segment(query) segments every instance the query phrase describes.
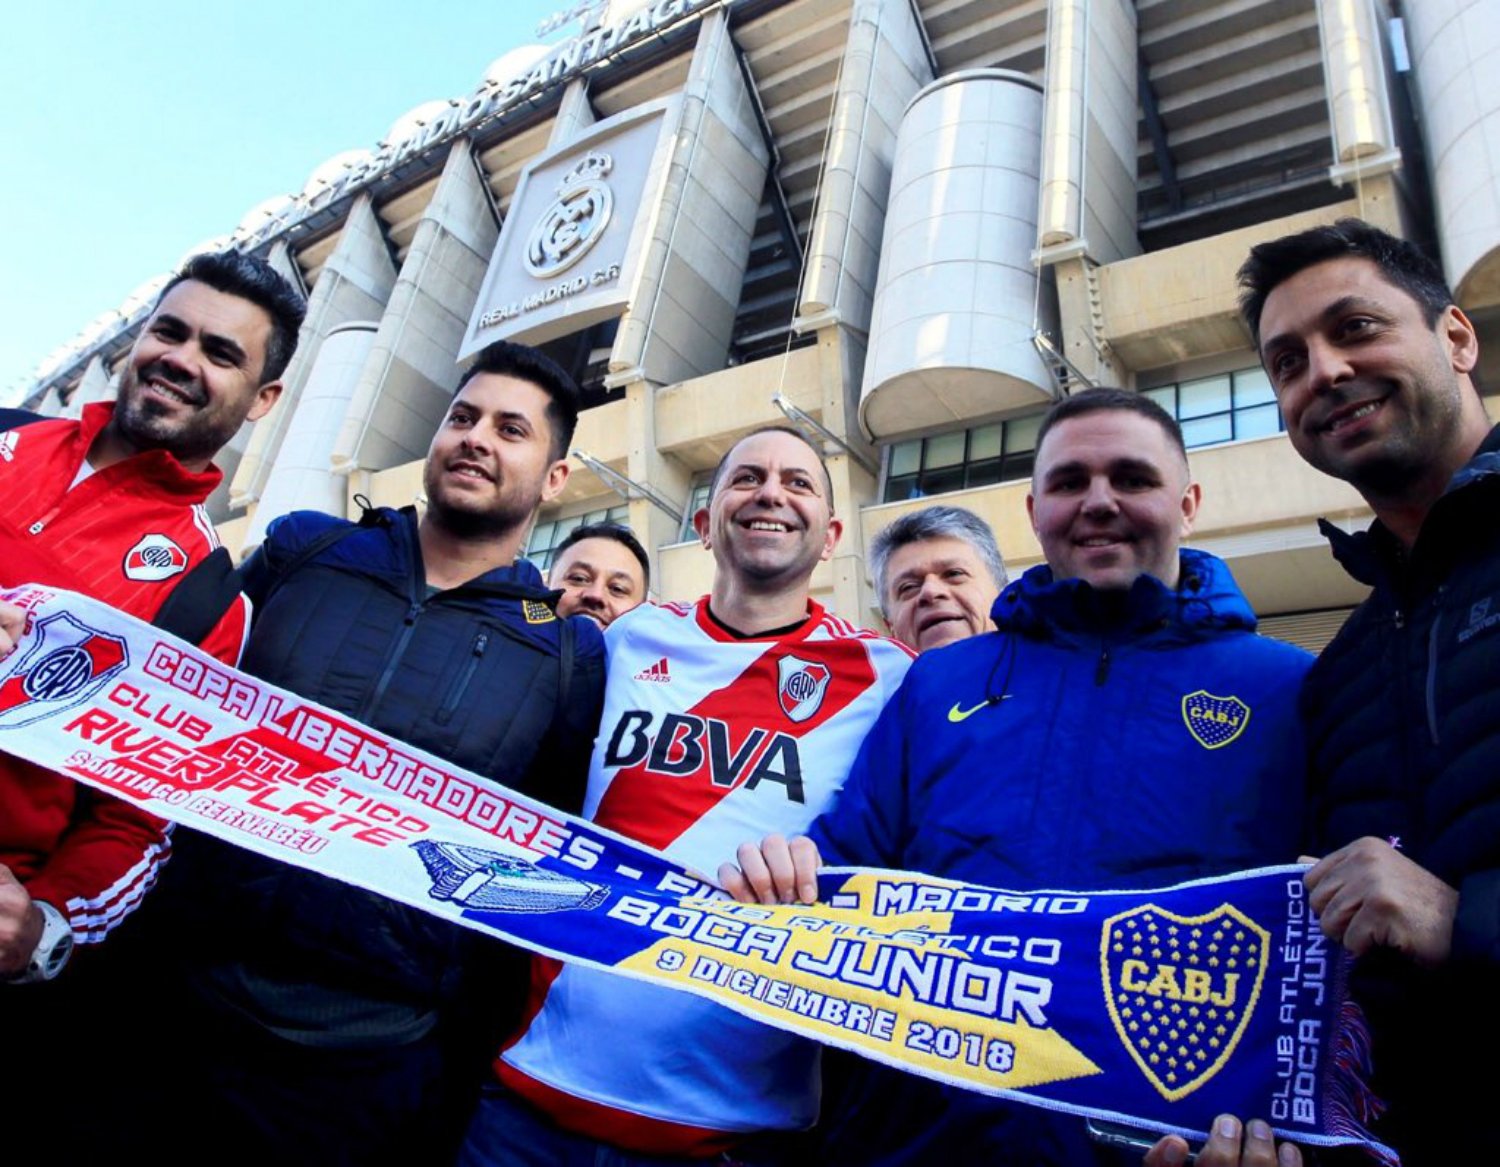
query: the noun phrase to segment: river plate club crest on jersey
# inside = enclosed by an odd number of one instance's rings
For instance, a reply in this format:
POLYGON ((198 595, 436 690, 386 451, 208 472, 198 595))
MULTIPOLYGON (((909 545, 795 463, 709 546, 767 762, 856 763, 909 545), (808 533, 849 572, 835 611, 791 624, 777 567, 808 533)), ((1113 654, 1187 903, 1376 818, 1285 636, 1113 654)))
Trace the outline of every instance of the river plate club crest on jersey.
POLYGON ((527 860, 465 845, 425 840, 412 844, 434 884, 428 893, 435 899, 451 901, 477 911, 523 913, 538 913, 592 909, 603 903, 610 893, 605 887, 546 870, 527 860))
POLYGON ((152 533, 144 536, 126 555, 122 570, 128 579, 143 582, 156 582, 170 578, 184 571, 188 562, 186 553, 174 542, 165 535, 152 533))
POLYGON ((0 682, 0 729, 17 728, 88 700, 128 664, 128 652, 123 638, 94 630, 69 613, 63 612, 39 619, 31 632, 28 651, 0 668, 5 675, 0 682))
POLYGON ((789 719, 795 723, 803 722, 814 716, 822 704, 832 672, 827 665, 789 655, 778 660, 779 680, 778 696, 781 707, 789 719))
POLYGON ((1208 914, 1187 918, 1147 903, 1106 920, 1102 932, 1101 963, 1106 1001, 1116 1033, 1149 1082, 1169 1101, 1176 1101, 1202 1086, 1226 1064, 1244 1033, 1257 1004, 1270 956, 1270 933, 1233 906, 1225 903, 1208 914))
POLYGON ((542 214, 527 239, 524 261, 527 272, 537 279, 547 279, 567 269, 583 257, 598 241, 610 223, 613 209, 613 194, 604 179, 613 168, 613 160, 608 153, 590 152, 566 174, 557 188, 558 198, 542 214))
POLYGON ((1236 696, 1221 697, 1199 690, 1182 697, 1182 714, 1185 725, 1194 738, 1206 749, 1217 749, 1229 744, 1239 737, 1247 725, 1251 714, 1250 707, 1236 696))

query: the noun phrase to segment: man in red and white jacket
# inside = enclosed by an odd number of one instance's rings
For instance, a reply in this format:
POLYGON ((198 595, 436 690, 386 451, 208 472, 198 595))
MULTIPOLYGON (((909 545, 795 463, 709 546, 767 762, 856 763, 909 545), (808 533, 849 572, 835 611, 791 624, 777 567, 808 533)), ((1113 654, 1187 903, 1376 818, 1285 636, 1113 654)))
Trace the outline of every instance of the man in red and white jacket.
MULTIPOLYGON (((906 671, 912 655, 896 642, 853 627, 809 599, 811 573, 833 552, 841 530, 821 456, 795 431, 773 428, 749 434, 733 446, 714 475, 709 504, 694 521, 716 567, 711 593, 695 603, 640 607, 609 624, 605 708, 589 774, 585 813, 605 827, 654 846, 688 867, 710 872, 758 832, 800 833, 837 793, 864 737, 906 671)), ((698 998, 578 966, 535 959, 529 1019, 495 1063, 499 1082, 482 1100, 459 1161, 462 1167, 533 1167, 602 1162, 633 1167, 708 1158, 761 1165, 785 1161, 792 1150, 788 1136, 813 1124, 819 1105, 818 1046, 698 998)))
MULTIPOLYGON (((86 406, 80 421, 48 420, 0 433, 0 585, 38 583, 89 594, 141 619, 152 620, 175 587, 219 545, 203 504, 223 477, 211 461, 246 421, 262 417, 276 401, 306 307, 302 297, 262 260, 230 252, 191 258, 162 294, 120 371, 116 402, 86 406)), ((169 848, 163 823, 137 808, 10 757, 0 755, 0 996, 13 991, 7 985, 49 979, 61 971, 73 944, 97 944, 142 900, 169 848)), ((203 648, 228 663, 237 661, 249 625, 248 604, 237 598, 201 641, 203 648)), ((0 652, 8 652, 19 629, 17 609, 0 604, 0 652)))

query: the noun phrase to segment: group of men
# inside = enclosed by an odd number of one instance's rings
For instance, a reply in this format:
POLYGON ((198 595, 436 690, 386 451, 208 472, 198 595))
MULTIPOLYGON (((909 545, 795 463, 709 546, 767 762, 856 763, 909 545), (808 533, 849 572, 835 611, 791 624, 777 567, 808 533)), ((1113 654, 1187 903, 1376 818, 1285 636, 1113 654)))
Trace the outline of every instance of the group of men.
MULTIPOLYGON (((1242 270, 1243 308, 1298 454, 1361 491, 1378 517, 1369 533, 1328 532, 1341 563, 1375 590, 1320 659, 1255 634, 1255 618, 1222 561, 1183 547, 1202 502, 1175 420, 1137 393, 1094 389, 1060 401, 1041 424, 1028 511, 1046 561, 1009 585, 990 529, 960 508, 934 506, 896 520, 868 549, 889 639, 852 627, 811 599, 812 575, 843 533, 823 456, 798 431, 773 427, 745 435, 722 458, 694 527, 716 564, 710 593, 695 603, 648 605, 649 559, 629 531, 607 524, 576 529, 557 550, 547 583, 520 554, 538 508, 561 493, 580 395, 565 373, 533 349, 494 345, 468 366, 425 462, 424 511, 370 510, 356 523, 303 512, 280 519, 240 572, 224 576, 202 504, 219 479, 210 462, 240 427, 273 406, 303 313, 299 298, 261 261, 232 254, 194 258, 163 294, 123 367, 116 403, 0 436, 0 582, 67 586, 195 639, 218 657, 485 776, 656 847, 749 900, 813 899, 819 863, 883 865, 1003 887, 1148 887, 1316 854, 1306 885, 1326 933, 1356 956, 1355 992, 1375 1031, 1376 1088, 1391 1104, 1380 1133, 1419 1167, 1500 1145, 1475 1122, 1484 1081, 1455 1065, 1453 1036, 1500 1030, 1485 984, 1500 957, 1500 787, 1490 585, 1500 587, 1490 493, 1500 488, 1500 449, 1473 381, 1478 342, 1433 264, 1410 244, 1351 219, 1256 247, 1242 270), (1233 738, 1193 715, 1192 694, 1232 695, 1251 712, 1233 738)), ((162 824, 62 778, 7 759, 0 773, 0 978, 0 1022, 36 1063, 14 1095, 33 1114, 53 1113, 78 1052, 80 1016, 111 1018, 149 973, 151 1012, 94 1031, 146 1046, 136 1064, 171 1080, 181 1102, 166 1125, 144 1107, 114 1106, 119 1139, 182 1155, 329 1163, 658 1164, 707 1159, 738 1163, 1125 1162, 1082 1123, 857 1063, 842 1064, 821 1110, 818 1048, 695 998, 509 951, 386 900, 162 824), (145 912, 92 952, 141 901, 161 874, 145 912)), ((1197 1161, 1211 1167, 1300 1163, 1256 1116, 1223 1116, 1197 1161)), ((1188 1146, 1170 1137, 1149 1150, 1151 1167, 1183 1163, 1188 1146)), ((0 607, 0 653, 21 636, 22 614, 0 607)), ((124 1079, 97 1083, 99 1097, 131 1097, 124 1079)), ((27 1146, 67 1155, 48 1129, 27 1146)))

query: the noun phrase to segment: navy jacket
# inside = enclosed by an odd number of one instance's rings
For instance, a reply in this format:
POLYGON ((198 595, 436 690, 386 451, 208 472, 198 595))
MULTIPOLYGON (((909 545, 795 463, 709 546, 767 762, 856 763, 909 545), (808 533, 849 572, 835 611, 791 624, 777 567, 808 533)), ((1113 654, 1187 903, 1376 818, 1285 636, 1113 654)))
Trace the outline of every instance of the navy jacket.
MULTIPOLYGON (((568 636, 535 567, 523 560, 450 590, 430 593, 423 575, 414 513, 383 510, 359 528, 318 513, 298 512, 278 520, 243 571, 256 616, 242 668, 488 778, 566 810, 579 811, 602 701, 604 658, 602 635, 591 621, 573 618, 568 636), (333 527, 349 533, 300 563, 308 546, 333 527)), ((338 1046, 400 1044, 430 1031, 441 1005, 452 998, 475 947, 496 948, 462 929, 378 896, 196 835, 178 835, 179 910, 197 918, 193 978, 208 994, 267 1029, 301 1043, 338 1046)))
POLYGON ((1409 555, 1380 523, 1354 535, 1323 525, 1337 557, 1350 574, 1374 589, 1318 660, 1305 686, 1304 709, 1312 760, 1311 849, 1320 855, 1364 836, 1398 839, 1404 854, 1460 891, 1451 962, 1444 970, 1422 970, 1389 951, 1376 951, 1357 962, 1354 988, 1374 1028, 1375 1087, 1392 1107, 1382 1132, 1410 1164, 1500 1161, 1500 1135, 1474 1118, 1492 1104, 1491 1076, 1470 1074, 1451 1060, 1458 1048, 1494 1049, 1500 1033, 1500 756, 1500 434, 1495 428, 1431 510, 1409 555))
MULTIPOLYGON (((1254 635, 1255 617, 1221 560, 1183 549, 1178 590, 1142 576, 1125 595, 1099 593, 1080 580, 1055 581, 1046 566, 1034 568, 1002 592, 991 613, 999 630, 920 655, 867 741, 839 799, 812 831, 825 861, 906 869, 1013 890, 1147 888, 1296 858, 1303 809, 1304 751, 1296 713, 1297 692, 1312 658, 1298 648, 1254 635)), ((1072 1164, 1115 1161, 1087 1144, 1081 1122, 883 1071, 858 1067, 844 1103, 831 1118, 826 1162, 878 1164, 986 1161, 990 1164, 1072 1164)))

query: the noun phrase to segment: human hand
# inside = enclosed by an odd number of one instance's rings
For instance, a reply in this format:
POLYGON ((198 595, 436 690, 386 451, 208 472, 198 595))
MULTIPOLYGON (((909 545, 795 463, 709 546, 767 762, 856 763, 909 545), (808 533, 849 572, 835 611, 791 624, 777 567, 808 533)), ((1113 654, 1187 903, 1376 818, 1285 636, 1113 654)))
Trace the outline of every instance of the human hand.
POLYGON ((737 851, 738 866, 727 862, 719 868, 719 882, 737 901, 766 904, 785 904, 795 901, 810 904, 817 901, 816 873, 822 862, 816 846, 807 836, 798 836, 789 841, 779 834, 765 836, 759 845, 752 843, 741 844, 737 851))
POLYGON ((24 634, 26 622, 26 610, 14 604, 0 602, 0 659, 4 659, 13 652, 18 642, 24 634))
POLYGON ((24 972, 42 937, 44 922, 41 912, 23 885, 16 878, 8 866, 0 863, 0 978, 16 976, 24 972))
MULTIPOLYGON (((1197 1154, 1196 1167, 1301 1167, 1302 1159, 1299 1149, 1289 1141, 1276 1144, 1270 1127, 1261 1120, 1253 1120, 1243 1127, 1238 1119, 1230 1115, 1221 1115, 1216 1120, 1209 1140, 1197 1154)), ((1184 1139, 1176 1135, 1163 1138, 1145 1156, 1144 1167, 1180 1167, 1188 1161, 1189 1147, 1184 1139)))
POLYGON ((1444 963, 1451 952, 1453 926, 1459 898, 1456 890, 1396 850, 1389 842, 1366 836, 1321 859, 1304 877, 1313 910, 1318 914, 1323 933, 1357 957, 1376 947, 1393 948, 1427 966, 1444 963))

